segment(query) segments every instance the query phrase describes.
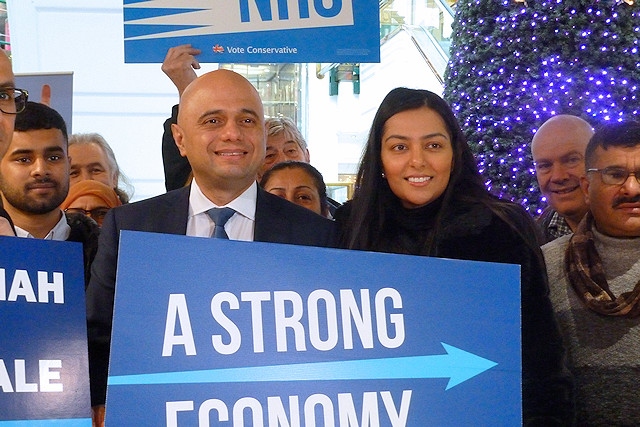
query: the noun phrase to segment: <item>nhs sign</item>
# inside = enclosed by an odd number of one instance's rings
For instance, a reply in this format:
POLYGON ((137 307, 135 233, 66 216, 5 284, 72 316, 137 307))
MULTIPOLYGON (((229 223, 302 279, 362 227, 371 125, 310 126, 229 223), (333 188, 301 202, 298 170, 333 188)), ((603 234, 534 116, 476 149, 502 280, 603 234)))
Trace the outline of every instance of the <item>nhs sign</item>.
POLYGON ((202 50, 200 62, 379 62, 379 3, 365 0, 149 0, 124 0, 124 20, 125 62, 162 62, 169 47, 189 43, 202 50))

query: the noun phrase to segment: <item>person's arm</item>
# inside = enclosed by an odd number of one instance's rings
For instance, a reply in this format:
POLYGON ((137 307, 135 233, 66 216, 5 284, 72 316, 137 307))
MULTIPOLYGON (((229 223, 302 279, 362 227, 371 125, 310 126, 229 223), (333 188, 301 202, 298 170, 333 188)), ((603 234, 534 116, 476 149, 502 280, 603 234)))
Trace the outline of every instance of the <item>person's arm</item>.
POLYGON ((165 186, 167 191, 175 190, 182 187, 188 183, 192 170, 187 158, 181 155, 173 137, 171 129, 171 125, 177 123, 178 105, 175 105, 172 110, 172 116, 164 122, 164 130, 162 140, 162 151, 163 165, 165 177, 165 186))
MULTIPOLYGON (((523 388, 523 420, 525 426, 560 426, 573 425, 574 416, 573 381, 567 365, 566 355, 560 332, 549 296, 548 278, 543 256, 536 240, 535 224, 530 216, 519 206, 513 218, 527 245, 519 245, 521 250, 511 250, 515 257, 513 261, 521 265, 521 288, 523 388)), ((517 238, 511 248, 516 247, 517 238)))
POLYGON ((180 97, 186 88, 197 76, 194 70, 201 68, 196 56, 202 52, 188 44, 170 48, 167 53, 161 67, 162 71, 169 77, 176 87, 180 97))
MULTIPOLYGON (((166 190, 169 191, 179 188, 187 184, 191 174, 191 167, 186 158, 181 155, 175 143, 171 129, 171 124, 177 123, 178 107, 177 105, 172 108, 172 116, 164 122, 164 130, 162 140, 162 151, 166 190)), ((180 98, 188 85, 197 78, 195 70, 201 68, 196 56, 200 54, 200 50, 192 47, 188 44, 174 47, 169 49, 162 65, 161 69, 171 80, 177 88, 180 98)))
POLYGON ((114 303, 118 239, 119 232, 117 228, 114 214, 116 209, 111 209, 106 215, 98 242, 98 250, 91 267, 91 278, 86 293, 87 318, 91 399, 91 404, 94 409, 105 404, 107 384, 110 342, 114 303))

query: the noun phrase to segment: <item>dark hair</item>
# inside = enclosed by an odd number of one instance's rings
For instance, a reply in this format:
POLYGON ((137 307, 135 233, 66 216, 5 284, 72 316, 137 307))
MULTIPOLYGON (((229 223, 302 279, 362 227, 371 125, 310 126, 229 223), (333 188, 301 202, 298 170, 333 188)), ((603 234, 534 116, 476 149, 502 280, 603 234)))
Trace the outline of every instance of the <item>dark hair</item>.
POLYGON ((54 129, 59 129, 62 133, 66 142, 68 142, 68 136, 66 123, 60 114, 55 110, 42 103, 28 101, 24 110, 16 115, 15 124, 15 131, 24 132, 33 130, 54 129))
POLYGON ((640 145, 640 122, 631 120, 608 123, 597 128, 594 134, 588 143, 585 154, 585 163, 587 168, 592 167, 595 162, 595 151, 599 147, 606 151, 609 147, 634 147, 640 145))
MULTIPOLYGON (((381 156, 382 136, 386 122, 394 115, 406 111, 426 107, 437 113, 443 120, 450 136, 453 153, 453 165, 448 185, 441 197, 441 207, 436 214, 434 226, 426 240, 424 253, 437 256, 437 244, 441 234, 444 220, 453 210, 472 204, 484 204, 514 229, 518 234, 522 235, 508 211, 512 211, 516 207, 512 203, 499 200, 488 192, 478 171, 476 162, 463 133, 449 105, 438 95, 430 91, 404 88, 397 88, 389 92, 382 102, 375 116, 362 157, 356 180, 356 187, 351 204, 350 213, 346 221, 341 239, 341 246, 353 249, 375 250, 381 247, 385 238, 383 232, 387 218, 387 206, 397 198, 382 175, 383 170, 381 156)), ((537 248, 536 236, 522 236, 527 243, 537 248)))
POLYGON ((314 167, 308 163, 297 161, 286 161, 277 164, 263 174, 259 185, 264 188, 274 173, 280 170, 289 169, 300 169, 306 172, 312 179, 318 192, 320 199, 320 204, 323 215, 326 215, 328 207, 327 202, 327 193, 326 186, 322 174, 314 167))

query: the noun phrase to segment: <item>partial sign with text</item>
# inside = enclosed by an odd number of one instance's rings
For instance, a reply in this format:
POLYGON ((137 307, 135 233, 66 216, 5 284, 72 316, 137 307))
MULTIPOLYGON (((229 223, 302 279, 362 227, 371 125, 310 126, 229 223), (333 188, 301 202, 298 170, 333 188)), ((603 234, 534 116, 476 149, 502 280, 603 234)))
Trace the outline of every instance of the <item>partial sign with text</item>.
POLYGON ((2 253, 0 260, 0 312, 2 316, 2 326, 0 330, 0 426, 54 426, 91 427, 84 287, 82 247, 79 243, 49 241, 0 236, 0 246, 2 253))
POLYGON ((521 425, 521 376, 519 266, 318 248, 152 234, 123 231, 121 238, 107 404, 107 423, 115 425, 202 426, 225 424, 261 426, 458 426, 521 425))
POLYGON ((218 63, 285 63, 310 62, 380 62, 379 38, 379 3, 366 0, 181 0, 124 0, 124 20, 125 62, 162 62, 169 47, 189 43, 202 50, 199 61, 218 63))

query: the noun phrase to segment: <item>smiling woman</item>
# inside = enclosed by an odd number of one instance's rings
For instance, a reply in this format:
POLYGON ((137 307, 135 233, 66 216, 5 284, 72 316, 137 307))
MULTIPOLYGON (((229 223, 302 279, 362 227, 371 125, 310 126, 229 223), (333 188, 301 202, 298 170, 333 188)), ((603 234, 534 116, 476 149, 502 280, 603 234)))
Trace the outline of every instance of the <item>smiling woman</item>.
MULTIPOLYGON (((513 203, 495 198, 486 190, 469 147, 449 105, 437 95, 429 91, 396 88, 387 95, 377 111, 358 172, 353 199, 338 210, 335 216, 341 231, 341 246, 345 248, 480 261, 519 264, 521 268, 522 344, 523 350, 523 412, 525 425, 534 418, 543 425, 569 425, 571 416, 571 382, 565 375, 563 349, 548 297, 546 272, 538 245, 535 224, 523 208, 513 203)), ((483 291, 469 288, 471 293, 483 291)))
POLYGON ((267 192, 274 194, 286 199, 291 202, 311 210, 323 216, 328 216, 328 211, 326 187, 322 176, 319 171, 308 163, 295 161, 279 163, 265 173, 262 178, 260 184, 267 192))

